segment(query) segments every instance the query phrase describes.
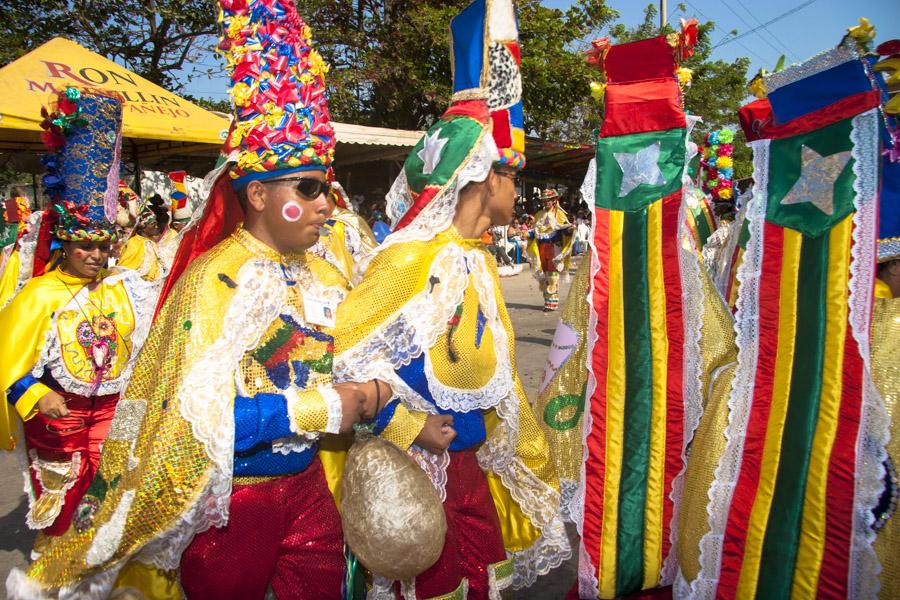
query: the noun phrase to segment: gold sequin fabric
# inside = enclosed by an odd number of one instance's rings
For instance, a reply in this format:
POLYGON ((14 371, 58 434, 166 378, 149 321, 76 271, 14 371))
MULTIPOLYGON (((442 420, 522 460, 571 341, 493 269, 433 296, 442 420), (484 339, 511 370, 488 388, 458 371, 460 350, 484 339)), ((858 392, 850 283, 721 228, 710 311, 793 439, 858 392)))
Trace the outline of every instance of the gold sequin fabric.
POLYGON ((553 342, 551 352, 535 405, 535 411, 538 417, 544 434, 549 442, 553 464, 564 488, 568 483, 575 484, 580 480, 583 455, 583 422, 584 396, 587 373, 586 368, 586 340, 589 323, 590 258, 585 256, 581 262, 572 283, 553 342))
MULTIPOLYGON (((875 298, 873 307, 871 333, 871 364, 873 380, 880 393, 890 419, 890 441, 887 447, 888 454, 896 468, 900 463, 900 412, 897 405, 900 400, 900 299, 889 299, 875 298)), ((896 512, 877 533, 874 544, 876 554, 882 567, 880 578, 881 586, 879 597, 884 600, 900 598, 900 524, 896 512)))
MULTIPOLYGON (((241 229, 192 263, 177 283, 153 326, 119 406, 129 408, 118 412, 103 448, 99 473, 87 494, 98 503, 93 512, 51 543, 27 571, 31 581, 47 591, 77 584, 82 591, 91 585, 111 586, 110 576, 141 550, 141 558, 172 563, 177 567, 179 539, 190 538, 194 522, 223 503, 227 508, 228 488, 207 489, 219 474, 213 440, 199 441, 200 432, 212 432, 230 417, 231 401, 225 402, 222 414, 211 413, 189 420, 184 416, 187 404, 205 390, 187 386, 197 375, 195 366, 209 360, 207 352, 228 331, 246 332, 254 325, 252 317, 225 320, 236 297, 253 297, 257 283, 242 276, 245 266, 270 265, 273 272, 280 263, 295 264, 293 272, 307 272, 326 285, 343 280, 332 268, 305 256, 279 257, 241 229), (204 511, 192 511, 199 499, 205 499, 204 511)), ((237 351, 234 364, 221 364, 220 378, 228 381, 233 400, 235 374, 243 368, 239 361, 256 348, 252 344, 237 351)), ((284 302, 272 309, 279 314, 286 305, 302 314, 302 301, 282 291, 284 302)), ((244 372, 244 377, 263 377, 263 371, 244 372)), ((270 380, 258 388, 272 389, 270 380)), ((257 346, 265 341, 256 333, 257 346)))
POLYGON ((709 499, 707 494, 715 478, 715 472, 726 445, 725 432, 729 415, 728 402, 737 359, 737 350, 732 316, 720 295, 716 291, 708 274, 703 271, 700 282, 703 288, 704 305, 700 344, 701 374, 704 407, 704 411, 689 449, 679 521, 678 553, 681 569, 687 580, 692 581, 699 572, 699 560, 700 540, 708 532, 707 509, 709 499))

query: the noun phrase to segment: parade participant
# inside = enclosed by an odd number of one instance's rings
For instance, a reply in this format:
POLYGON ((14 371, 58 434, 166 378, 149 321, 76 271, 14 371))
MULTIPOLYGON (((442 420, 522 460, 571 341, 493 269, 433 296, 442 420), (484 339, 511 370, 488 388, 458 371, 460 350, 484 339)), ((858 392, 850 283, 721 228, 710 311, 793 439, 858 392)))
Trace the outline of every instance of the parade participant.
POLYGON ((339 481, 343 454, 326 446, 340 441, 326 434, 345 432, 363 414, 374 415, 377 397, 386 402, 392 393, 385 383, 331 385, 333 315, 347 288, 341 275, 327 263, 305 252, 316 241, 329 210, 325 172, 332 162, 334 138, 327 111, 323 59, 311 46, 310 31, 289 0, 220 1, 223 36, 219 46, 226 56, 237 120, 225 146, 226 159, 196 227, 187 230, 170 277, 179 277, 162 305, 104 446, 100 469, 72 527, 31 566, 27 578, 15 571, 7 582, 11 599, 44 595, 106 597, 115 585, 122 594, 158 598, 208 598, 262 599, 270 588, 278 598, 340 598, 344 573, 342 530, 333 493, 339 481), (263 82, 282 91, 273 101, 259 89, 263 82), (267 118, 275 113, 291 115, 282 121, 267 118), (198 256, 198 251, 211 243, 212 249, 198 256))
POLYGON ((546 189, 541 194, 541 199, 544 203, 544 208, 536 213, 532 233, 532 239, 529 244, 529 253, 535 266, 544 300, 544 312, 557 310, 559 303, 558 289, 560 272, 567 270, 568 260, 573 244, 572 227, 565 212, 559 205, 559 192, 553 189, 546 189), (562 246, 559 253, 556 249, 557 245, 562 246))
POLYGON ((763 78, 767 99, 755 102, 753 153, 755 189, 746 209, 747 238, 737 277, 740 286, 734 328, 738 353, 728 381, 713 389, 692 444, 685 482, 685 500, 681 514, 679 572, 674 591, 680 597, 850 598, 877 597, 879 558, 872 529, 884 491, 888 412, 874 385, 869 353, 877 223, 881 115, 867 62, 851 40, 804 62, 763 78), (829 73, 829 93, 822 95, 821 74, 829 73))
POLYGON ((154 281, 164 277, 167 272, 158 255, 157 245, 151 237, 157 226, 155 214, 147 202, 140 202, 135 192, 120 180, 119 190, 120 198, 120 204, 128 207, 128 216, 137 207, 138 213, 134 219, 128 219, 128 224, 124 226, 125 234, 125 240, 119 250, 119 255, 115 264, 117 268, 137 271, 143 278, 149 281, 154 281))
POLYGON ((338 268, 349 282, 354 282, 354 266, 369 257, 377 246, 374 235, 365 220, 350 208, 349 198, 340 183, 332 181, 328 195, 332 210, 322 230, 320 239, 311 251, 338 268))
POLYGON ((9 199, 4 203, 3 214, 4 222, 9 224, 11 239, 0 248, 0 308, 3 308, 23 282, 19 279, 21 263, 21 256, 16 243, 30 228, 31 211, 29 199, 17 188, 13 188, 9 199))
POLYGON ((888 599, 900 596, 900 522, 896 516, 900 494, 900 483, 897 476, 897 466, 900 462, 900 362, 897 358, 900 354, 900 122, 898 118, 900 107, 890 108, 891 98, 884 80, 891 81, 890 71, 900 71, 900 40, 894 39, 879 44, 875 51, 884 58, 873 66, 882 96, 883 125, 882 130, 883 150, 881 158, 881 184, 879 196, 880 208, 878 218, 877 264, 871 328, 871 365, 872 379, 880 394, 889 418, 889 440, 887 444, 881 497, 874 511, 873 529, 877 532, 873 547, 881 567, 879 598, 888 599))
POLYGON ((161 214, 157 215, 159 220, 165 223, 160 237, 157 243, 157 250, 160 261, 167 269, 171 268, 182 237, 181 233, 191 220, 191 205, 186 184, 187 173, 183 171, 175 171, 168 174, 175 188, 170 197, 169 213, 163 217, 161 214))
MULTIPOLYGON (((376 433, 419 458, 434 481, 445 510, 448 531, 442 555, 434 565, 401 587, 404 598, 498 598, 500 588, 526 586, 570 556, 570 549, 558 511, 559 493, 547 446, 521 384, 515 365, 515 337, 502 296, 496 264, 478 238, 492 224, 507 225, 513 218, 516 170, 524 166, 518 38, 513 3, 477 0, 450 23, 454 61, 453 104, 413 149, 388 195, 388 211, 396 227, 377 250, 362 281, 339 308, 335 341, 335 378, 354 381, 378 378, 390 382, 398 398, 376 417, 376 433)), ((391 582, 376 577, 373 597, 392 597, 391 582)))
POLYGON ((101 445, 107 433, 123 387, 147 333, 156 291, 133 273, 109 275, 105 267, 114 233, 116 189, 108 189, 108 177, 115 182, 119 170, 117 136, 121 130, 122 107, 120 99, 69 89, 59 96, 57 111, 47 117, 45 139, 53 153, 44 159, 50 170, 45 180, 50 206, 42 217, 35 260, 51 257, 51 248, 61 248, 61 260, 49 263, 47 272, 30 280, 0 313, 0 391, 3 395, 0 441, 8 449, 18 444, 27 453, 30 466, 28 481, 29 510, 26 519, 28 526, 53 536, 62 534, 69 525, 77 505, 98 469, 101 445), (24 439, 16 439, 12 408, 24 422, 24 439))

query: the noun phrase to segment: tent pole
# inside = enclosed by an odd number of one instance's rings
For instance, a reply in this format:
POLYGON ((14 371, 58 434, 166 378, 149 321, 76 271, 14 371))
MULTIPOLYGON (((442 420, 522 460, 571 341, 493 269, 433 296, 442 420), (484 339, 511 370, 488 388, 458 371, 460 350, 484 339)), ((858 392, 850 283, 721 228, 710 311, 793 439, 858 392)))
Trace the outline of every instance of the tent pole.
POLYGON ((139 197, 142 197, 141 186, 141 171, 137 145, 132 142, 132 160, 134 165, 135 173, 135 190, 139 197))

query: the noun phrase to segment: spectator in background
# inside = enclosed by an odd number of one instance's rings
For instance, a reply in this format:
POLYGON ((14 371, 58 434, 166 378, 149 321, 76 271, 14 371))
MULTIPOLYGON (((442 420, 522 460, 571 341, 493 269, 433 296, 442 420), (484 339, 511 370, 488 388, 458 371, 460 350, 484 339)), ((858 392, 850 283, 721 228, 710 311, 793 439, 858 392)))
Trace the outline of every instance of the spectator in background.
POLYGON ((373 217, 372 230, 376 240, 380 245, 390 233, 390 226, 387 224, 385 214, 380 210, 375 210, 373 213, 373 217))

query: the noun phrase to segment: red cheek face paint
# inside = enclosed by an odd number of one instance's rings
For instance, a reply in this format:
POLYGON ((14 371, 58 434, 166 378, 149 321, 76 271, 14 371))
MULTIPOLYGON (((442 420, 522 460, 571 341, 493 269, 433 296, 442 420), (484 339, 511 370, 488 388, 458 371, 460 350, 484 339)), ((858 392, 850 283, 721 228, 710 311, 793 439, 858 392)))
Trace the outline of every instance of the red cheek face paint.
POLYGON ((302 217, 303 211, 302 207, 296 201, 289 201, 282 207, 282 215, 283 219, 289 222, 296 222, 302 217))

